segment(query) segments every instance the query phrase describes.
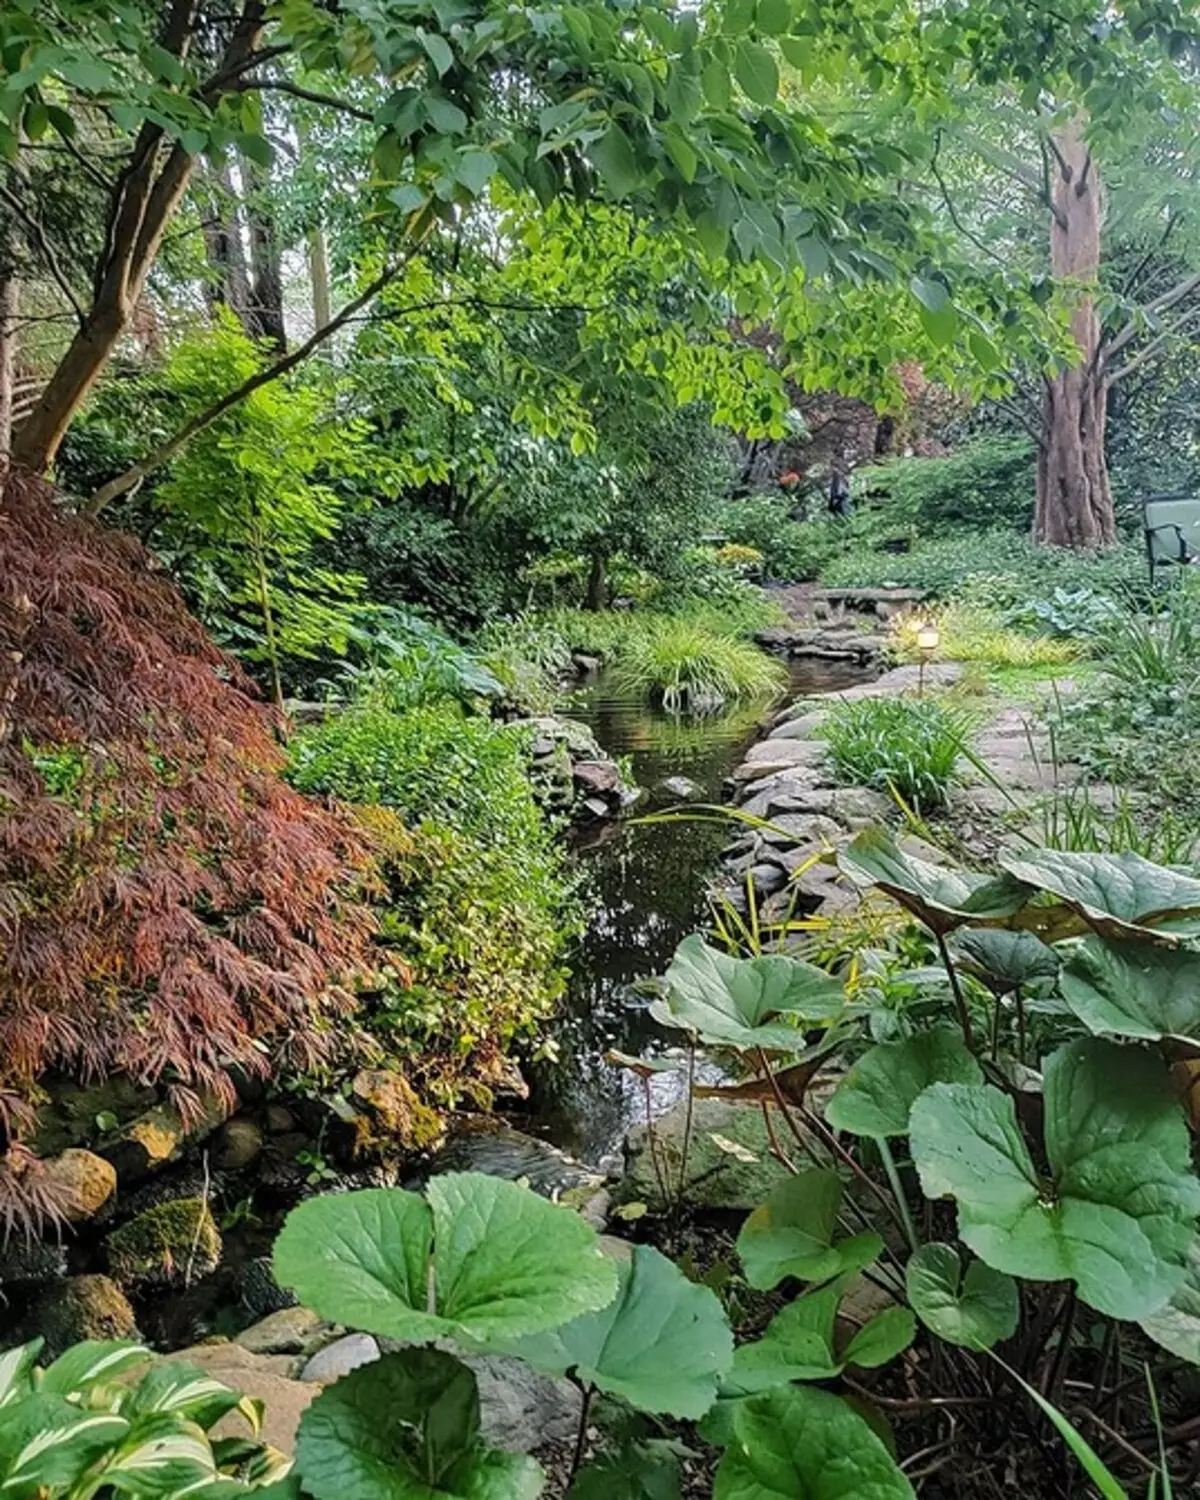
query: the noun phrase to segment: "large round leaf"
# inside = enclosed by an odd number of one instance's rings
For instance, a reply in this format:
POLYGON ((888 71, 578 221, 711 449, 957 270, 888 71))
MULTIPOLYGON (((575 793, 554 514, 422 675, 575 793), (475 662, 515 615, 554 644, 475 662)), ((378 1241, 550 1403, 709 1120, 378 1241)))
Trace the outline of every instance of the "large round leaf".
POLYGON ((1063 967, 1060 991, 1073 1013, 1094 1033, 1155 1040, 1169 1036, 1194 1039, 1200 1036, 1200 955, 1136 940, 1110 941, 1094 938, 1080 945, 1063 967))
POLYGON ((1018 853, 1001 853, 1000 864, 1012 877, 1055 894, 1103 935, 1122 937, 1155 930, 1200 931, 1200 880, 1154 863, 1130 851, 1117 854, 1083 853, 1044 849, 1018 853))
POLYGON ((688 1280, 674 1263, 649 1246, 637 1246, 629 1262, 621 1266, 619 1295, 603 1311, 589 1314, 551 1332, 509 1345, 510 1350, 540 1369, 560 1375, 572 1370, 579 1380, 622 1398, 644 1411, 697 1419, 713 1404, 720 1379, 729 1371, 733 1356, 733 1337, 719 1301, 711 1290, 688 1280))
POLYGON ((689 1030, 711 1045, 747 1050, 761 1047, 769 1050, 800 1051, 804 1045, 804 1034, 797 1026, 775 1018, 790 1015, 798 1021, 828 1024, 845 1010, 844 986, 821 969, 785 955, 770 955, 749 959, 736 958, 711 947, 696 933, 681 941, 665 977, 667 996, 652 1003, 651 1014, 662 1024, 689 1030))
POLYGON ((883 1240, 871 1231, 834 1242, 836 1218, 843 1191, 836 1172, 814 1169, 783 1180, 765 1201, 747 1217, 738 1236, 737 1247, 749 1285, 760 1290, 771 1290, 787 1277, 814 1282, 826 1281, 847 1271, 860 1269, 882 1253, 883 1240))
POLYGON ((921 1246, 910 1259, 905 1270, 908 1301, 922 1322, 937 1336, 949 1343, 978 1350, 987 1350, 1016 1331, 1020 1312, 1018 1287, 1011 1277, 973 1259, 964 1273, 958 1251, 951 1245, 932 1243, 921 1246))
POLYGON ((436 1350, 415 1348, 396 1353, 350 1373, 325 1390, 303 1414, 297 1438, 296 1464, 305 1493, 317 1500, 431 1500, 431 1493, 469 1500, 536 1500, 545 1482, 540 1466, 526 1456, 485 1449, 479 1441, 480 1414, 475 1376, 454 1357, 436 1350))
POLYGON ((603 1254, 593 1230, 579 1216, 509 1181, 476 1173, 452 1173, 432 1178, 427 1193, 434 1220, 434 1266, 438 1313, 469 1336, 483 1341, 540 1332, 611 1303, 617 1290, 617 1274, 612 1260, 603 1254))
POLYGON ((444 1321, 428 1312, 429 1268, 434 1226, 430 1209, 421 1196, 398 1189, 369 1189, 350 1193, 322 1195, 302 1203, 290 1213, 274 1245, 274 1274, 280 1286, 293 1289, 303 1304, 330 1321, 379 1335, 416 1340, 433 1339, 447 1332, 444 1321))
POLYGON ((1185 1279, 1165 1305, 1140 1321, 1141 1328, 1151 1339, 1177 1356, 1200 1366, 1200 1241, 1194 1241, 1189 1253, 1185 1279))
POLYGON ((806 1386, 777 1388, 733 1407, 731 1440, 717 1470, 713 1500, 913 1500, 914 1491, 878 1436, 850 1406, 826 1391, 806 1386))
POLYGON ((927 862, 906 853, 882 829, 867 827, 838 856, 839 867, 859 884, 878 886, 935 932, 945 933, 972 920, 994 919, 1011 915, 1022 907, 1030 894, 1027 887, 1010 877, 997 879, 927 862))
POLYGON ((576 1215, 511 1182, 481 1174, 461 1173, 434 1178, 425 1199, 399 1189, 372 1189, 311 1199, 291 1212, 275 1245, 275 1271, 280 1284, 294 1289, 302 1302, 328 1319, 377 1334, 419 1342, 444 1336, 473 1338, 514 1337, 552 1327, 610 1302, 616 1290, 616 1271, 600 1250, 594 1232, 576 1215))
POLYGON ((1045 1143, 1052 1179, 1040 1179, 1018 1127, 1012 1099, 989 1085, 934 1084, 915 1102, 910 1119, 910 1144, 926 1196, 957 1199, 960 1236, 990 1267, 1038 1280, 1073 1279, 1084 1302, 1111 1316, 1135 1319, 1156 1311, 1181 1285, 1200 1201, 1200 1186, 1191 1168, 1188 1132, 1163 1063, 1155 1055, 1085 1038, 1060 1049, 1047 1060, 1044 1076, 1045 1143))
POLYGON ((966 1047, 957 1028, 946 1026, 924 1031, 902 1041, 880 1043, 867 1051, 845 1074, 830 1099, 826 1109, 826 1121, 835 1128, 861 1136, 881 1138, 908 1134, 911 1107, 926 1087, 935 1082, 983 1083, 983 1074, 978 1063, 966 1047))
POLYGON ((955 936, 954 957, 960 967, 976 975, 993 991, 1005 994, 1027 985, 1054 980, 1059 971, 1060 959, 1058 954, 1031 931, 996 928, 966 929, 955 936))

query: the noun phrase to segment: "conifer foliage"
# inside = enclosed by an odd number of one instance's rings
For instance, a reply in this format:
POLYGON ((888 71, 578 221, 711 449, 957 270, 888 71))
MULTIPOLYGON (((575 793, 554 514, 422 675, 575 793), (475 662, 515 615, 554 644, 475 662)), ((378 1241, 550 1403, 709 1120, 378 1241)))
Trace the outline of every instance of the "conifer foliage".
POLYGON ((260 1074, 276 1064, 305 1067, 331 1054, 351 999, 345 986, 368 961, 372 922, 358 895, 370 862, 361 834, 347 816, 298 795, 283 782, 276 723, 236 664, 212 645, 154 559, 134 540, 65 511, 45 484, 13 473, 0 493, 0 1119, 7 1144, 26 1127, 38 1078, 50 1072, 90 1079, 118 1071, 166 1087, 181 1110, 196 1110, 202 1090, 229 1092, 232 1065, 260 1074))

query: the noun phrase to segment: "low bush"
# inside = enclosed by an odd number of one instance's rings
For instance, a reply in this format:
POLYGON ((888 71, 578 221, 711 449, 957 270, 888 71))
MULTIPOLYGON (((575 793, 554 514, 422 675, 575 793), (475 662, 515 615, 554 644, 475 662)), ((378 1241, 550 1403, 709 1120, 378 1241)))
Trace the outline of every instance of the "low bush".
POLYGON ((528 774, 528 730, 467 714, 449 701, 398 714, 369 701, 299 735, 292 745, 291 778, 296 786, 362 805, 383 881, 379 912, 381 936, 393 959, 378 988, 365 996, 361 1022, 429 1098, 449 1104, 463 1091, 487 1087, 505 1044, 548 1012, 562 991, 561 955, 574 913, 562 853, 537 803, 528 774))
POLYGON ((787 581, 803 581, 816 577, 825 563, 845 544, 845 527, 832 520, 799 521, 793 517, 794 499, 777 494, 756 493, 725 502, 718 512, 718 524, 729 543, 753 548, 762 556, 762 572, 769 577, 787 581))
POLYGON ((970 726, 966 717, 936 700, 889 697, 843 703, 834 708, 822 731, 828 742, 830 762, 838 779, 845 784, 867 786, 894 793, 922 813, 944 806, 949 789, 959 780, 960 765, 970 726))
POLYGON ((733 635, 719 634, 691 615, 650 621, 622 642, 614 668, 618 682, 629 690, 643 693, 672 710, 709 711, 730 700, 768 696, 781 690, 787 675, 782 665, 754 645, 733 635))
POLYGON ((857 471, 857 487, 868 502, 874 501, 893 526, 910 526, 921 535, 935 534, 944 528, 970 528, 978 530, 1003 527, 1019 531, 1032 523, 1035 486, 1035 453, 1032 443, 1023 437, 985 436, 974 438, 944 457, 902 457, 857 471))
POLYGON ((938 627, 940 642, 932 658, 942 661, 974 662, 997 667, 1034 668, 1063 666, 1077 659, 1081 653, 1081 645, 1073 640, 1029 633, 1013 628, 997 612, 967 604, 951 603, 932 610, 913 612, 897 618, 890 633, 890 651, 902 662, 916 662, 924 655, 917 647, 917 632, 923 622, 930 621, 938 627))

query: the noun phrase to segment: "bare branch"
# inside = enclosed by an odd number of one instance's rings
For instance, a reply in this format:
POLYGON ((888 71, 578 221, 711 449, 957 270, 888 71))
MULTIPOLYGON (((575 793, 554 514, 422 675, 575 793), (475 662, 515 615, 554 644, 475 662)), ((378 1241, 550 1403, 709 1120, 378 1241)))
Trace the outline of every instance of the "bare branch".
POLYGON ((42 258, 53 279, 71 306, 81 329, 85 323, 86 312, 61 268, 55 251, 48 238, 40 221, 32 216, 18 197, 10 192, 5 184, 0 184, 0 198, 27 227, 42 258))
POLYGON ((1106 372, 1108 381, 1113 383, 1129 376, 1159 354, 1167 344, 1200 326, 1200 307, 1187 312, 1177 323, 1159 333, 1153 340, 1121 366, 1106 372))
MULTIPOLYGON (((1156 315, 1167 311, 1184 301, 1200 288, 1200 273, 1193 273, 1184 278, 1140 310, 1142 315, 1156 315)), ((1107 344, 1105 352, 1109 360, 1145 331, 1137 317, 1130 320, 1107 344)))
POLYGON ((244 91, 255 90, 282 93, 316 104, 328 107, 370 123, 374 121, 373 113, 340 98, 300 86, 287 80, 259 79, 244 78, 238 82, 237 89, 244 91))

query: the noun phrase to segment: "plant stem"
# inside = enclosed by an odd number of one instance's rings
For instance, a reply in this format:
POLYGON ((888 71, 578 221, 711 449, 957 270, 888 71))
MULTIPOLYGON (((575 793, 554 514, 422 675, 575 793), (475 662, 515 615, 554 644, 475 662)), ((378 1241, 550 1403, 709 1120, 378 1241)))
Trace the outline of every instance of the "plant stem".
POLYGON ((760 1101, 765 1126, 772 1154, 789 1173, 797 1175, 799 1170, 783 1150, 777 1138, 768 1100, 764 1097, 760 1101))
POLYGON ((686 1191, 688 1161, 694 1121, 694 1088, 696 1044, 694 1036, 689 1036, 689 1048, 687 1078, 687 1096, 679 1182, 679 1188, 676 1206, 681 1206, 686 1191))
POLYGON ((907 1199, 890 1146, 886 1138, 880 1137, 876 1142, 884 1169, 903 1222, 904 1230, 911 1250, 915 1253, 920 1248, 915 1226, 907 1199))
POLYGON ((644 1075, 642 1079, 646 1118, 647 1141, 654 1175, 661 1195, 664 1211, 668 1211, 671 1201, 670 1188, 660 1155, 657 1136, 654 1125, 652 1096, 649 1075, 644 1075))
POLYGON ((573 1481, 582 1462, 586 1445, 588 1421, 594 1388, 590 1385, 585 1385, 572 1377, 572 1383, 576 1385, 580 1392, 581 1401, 578 1425, 569 1474, 568 1482, 573 1481))
POLYGON ((965 1044, 970 1052, 975 1052, 975 1042, 969 1012, 959 976, 951 958, 944 934, 940 931, 935 931, 935 938, 942 961, 948 975, 965 1044))
POLYGON ((1023 998, 1019 986, 1013 991, 1016 1010, 1018 1031, 1018 1060, 1024 1066, 1026 1058, 1026 1018, 1023 998))

